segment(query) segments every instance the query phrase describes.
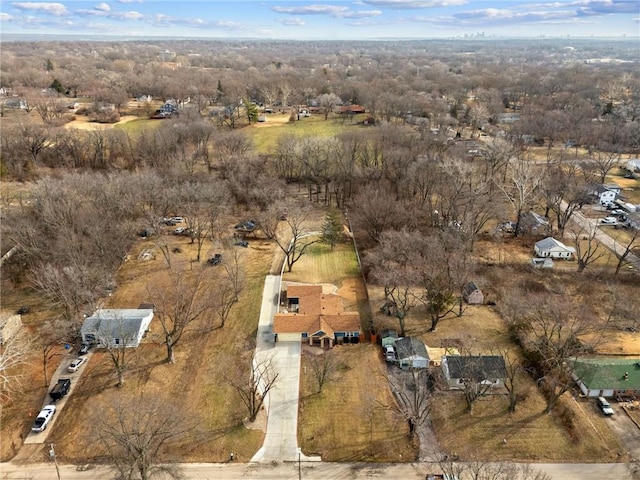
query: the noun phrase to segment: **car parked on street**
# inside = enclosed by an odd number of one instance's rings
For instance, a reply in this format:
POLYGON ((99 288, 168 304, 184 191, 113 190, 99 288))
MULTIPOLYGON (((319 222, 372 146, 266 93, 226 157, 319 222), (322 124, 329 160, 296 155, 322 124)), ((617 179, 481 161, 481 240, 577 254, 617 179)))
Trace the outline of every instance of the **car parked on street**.
POLYGON ((37 433, 41 432, 45 430, 47 425, 55 413, 56 409, 56 405, 47 405, 42 409, 36 418, 32 430, 33 432, 37 433))
POLYGON ((72 373, 77 372, 81 365, 82 366, 86 361, 86 357, 78 357, 71 362, 67 369, 67 371, 71 372, 72 373))

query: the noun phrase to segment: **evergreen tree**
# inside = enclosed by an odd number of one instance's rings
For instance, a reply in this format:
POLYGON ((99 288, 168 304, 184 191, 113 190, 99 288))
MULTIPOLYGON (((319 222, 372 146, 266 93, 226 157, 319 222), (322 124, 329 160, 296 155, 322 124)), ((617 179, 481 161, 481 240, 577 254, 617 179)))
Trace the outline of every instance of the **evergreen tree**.
POLYGON ((322 226, 322 231, 321 238, 323 242, 329 244, 332 250, 337 243, 339 243, 342 237, 343 229, 343 224, 340 212, 331 206, 325 217, 325 221, 322 226))
POLYGON ((59 80, 55 78, 50 86, 51 90, 52 89, 59 93, 64 93, 65 90, 63 86, 59 80))

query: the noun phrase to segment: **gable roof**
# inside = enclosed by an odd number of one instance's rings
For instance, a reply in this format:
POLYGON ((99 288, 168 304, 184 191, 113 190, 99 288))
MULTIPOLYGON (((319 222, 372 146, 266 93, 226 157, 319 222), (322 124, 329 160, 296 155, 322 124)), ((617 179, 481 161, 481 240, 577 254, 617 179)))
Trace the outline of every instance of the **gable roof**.
POLYGON ((447 365, 450 378, 469 378, 477 381, 481 381, 492 378, 497 378, 499 379, 506 378, 507 374, 503 356, 445 356, 443 360, 447 365))
POLYGON ((335 338, 335 332, 360 332, 360 315, 356 312, 345 312, 343 306, 341 297, 333 294, 322 294, 322 285, 288 285, 287 290, 287 299, 298 298, 298 311, 294 313, 279 313, 274 316, 273 333, 304 333, 312 335, 321 331, 330 338, 335 338))
POLYGON ((86 318, 81 328, 81 333, 88 334, 96 334, 110 338, 116 338, 132 340, 136 338, 142 327, 146 328, 153 317, 153 310, 149 309, 99 309, 91 316, 86 318))
POLYGON ((623 359, 617 358, 604 358, 600 359, 577 359, 570 362, 577 378, 590 390, 604 390, 608 389, 621 390, 640 390, 640 358, 623 359), (625 373, 628 373, 628 379, 625 380, 625 373))
POLYGON ((425 344, 420 339, 413 337, 404 337, 396 340, 394 344, 397 352, 398 358, 400 360, 418 356, 429 359, 425 344))
POLYGON ((475 282, 471 281, 464 286, 463 291, 463 295, 467 296, 471 294, 476 291, 480 291, 479 287, 477 286, 475 282))
POLYGON ((575 248, 566 246, 566 245, 552 237, 548 237, 535 243, 536 248, 542 251, 559 250, 568 251, 574 253, 576 252, 575 248))

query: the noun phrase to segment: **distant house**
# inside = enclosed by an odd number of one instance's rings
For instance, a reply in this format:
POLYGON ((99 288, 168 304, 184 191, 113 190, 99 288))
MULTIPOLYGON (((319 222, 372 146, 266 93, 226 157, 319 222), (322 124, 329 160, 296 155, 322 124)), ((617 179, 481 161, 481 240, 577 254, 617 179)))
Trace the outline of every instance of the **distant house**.
POLYGON ((286 297, 281 306, 281 312, 274 316, 273 331, 278 341, 308 341, 309 345, 314 345, 331 348, 334 344, 351 343, 359 343, 361 334, 360 317, 357 312, 345 312, 341 297, 334 294, 324 294, 322 285, 288 285, 286 291, 286 297))
POLYGON ((398 363, 401 368, 426 368, 429 364, 429 358, 425 344, 420 339, 413 337, 406 337, 396 340, 394 344, 397 352, 398 363))
POLYGON ((576 252, 575 248, 567 246, 552 237, 548 237, 537 242, 534 247, 535 252, 538 257, 544 258, 551 257, 549 258, 570 259, 576 252))
POLYGON ((359 105, 342 105, 337 107, 336 112, 339 114, 361 114, 366 112, 365 108, 363 106, 359 105))
POLYGON ((468 282, 465 286, 462 293, 463 294, 463 298, 468 304, 473 305, 481 305, 484 301, 484 297, 483 293, 474 282, 468 282))
POLYGON ((123 345, 127 347, 137 347, 147 331, 153 317, 153 309, 99 309, 91 316, 86 318, 80 330, 82 341, 89 344, 94 344, 100 347, 123 345))
POLYGON ((525 232, 530 234, 547 235, 550 233, 551 227, 550 223, 548 219, 532 211, 531 211, 525 213, 521 216, 520 223, 521 232, 525 232))
POLYGON ((625 167, 625 169, 633 173, 634 172, 640 172, 640 158, 635 158, 637 159, 630 159, 626 162, 625 167))
POLYGON ((2 345, 12 337, 19 331, 22 326, 21 315, 8 312, 2 312, 0 315, 0 345, 2 345))
POLYGON ((576 359, 570 362, 573 377, 583 394, 589 397, 595 397, 602 396, 607 398, 614 397, 640 397, 640 358, 595 358, 591 359, 576 359))
POLYGON ((601 184, 595 186, 593 192, 597 198, 599 204, 604 205, 614 203, 620 193, 621 189, 618 185, 614 184, 601 184))
POLYGON ((442 357, 442 368, 444 376, 448 384, 451 389, 464 389, 466 384, 470 382, 489 386, 493 388, 498 387, 503 387, 507 374, 503 356, 460 356, 453 355, 442 357))

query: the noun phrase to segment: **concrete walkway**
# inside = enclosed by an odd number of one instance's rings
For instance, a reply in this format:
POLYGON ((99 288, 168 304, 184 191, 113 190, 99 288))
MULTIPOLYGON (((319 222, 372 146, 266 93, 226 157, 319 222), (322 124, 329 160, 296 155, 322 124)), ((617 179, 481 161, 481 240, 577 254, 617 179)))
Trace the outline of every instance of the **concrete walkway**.
POLYGON ((275 462, 320 461, 320 457, 307 457, 302 454, 297 443, 297 429, 301 350, 301 342, 274 342, 273 325, 273 318, 277 310, 281 276, 270 275, 266 277, 257 334, 256 349, 254 360, 254 368, 269 361, 273 371, 278 373, 278 379, 265 398, 265 407, 267 411, 267 430, 263 445, 253 457, 251 462, 275 462))

